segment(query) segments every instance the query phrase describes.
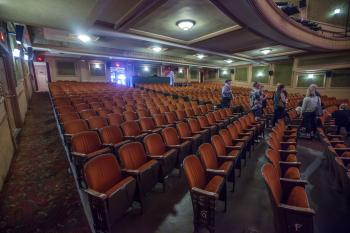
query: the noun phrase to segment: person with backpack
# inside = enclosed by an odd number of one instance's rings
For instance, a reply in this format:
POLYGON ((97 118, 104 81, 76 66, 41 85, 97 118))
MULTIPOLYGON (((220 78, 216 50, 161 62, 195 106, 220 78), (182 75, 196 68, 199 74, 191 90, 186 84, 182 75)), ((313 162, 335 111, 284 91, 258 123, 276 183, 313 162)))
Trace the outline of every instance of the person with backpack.
POLYGON ((253 85, 253 87, 250 93, 250 104, 251 110, 253 113, 256 119, 258 119, 261 117, 262 113, 262 104, 263 100, 261 88, 261 84, 258 82, 254 82, 253 85))
POLYGON ((285 87, 283 84, 278 84, 275 92, 273 96, 273 98, 274 112, 272 125, 274 126, 278 121, 280 119, 284 117, 286 113, 285 114, 285 110, 287 101, 287 99, 285 87))

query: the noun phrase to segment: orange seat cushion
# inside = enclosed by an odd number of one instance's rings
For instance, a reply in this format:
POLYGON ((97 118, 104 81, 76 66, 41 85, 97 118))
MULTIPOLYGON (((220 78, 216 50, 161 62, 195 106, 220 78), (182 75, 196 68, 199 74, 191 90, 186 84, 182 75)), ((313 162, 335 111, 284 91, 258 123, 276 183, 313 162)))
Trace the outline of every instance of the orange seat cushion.
POLYGON ((122 188, 135 180, 134 178, 129 176, 130 177, 127 177, 119 182, 113 186, 108 190, 105 193, 109 198, 110 196, 111 195, 116 191, 122 188))
POLYGON ((288 205, 299 207, 308 208, 309 206, 307 196, 304 188, 299 186, 297 186, 293 188, 289 195, 287 202, 288 205))
POLYGON ((350 159, 350 152, 344 152, 342 155, 342 157, 349 157, 350 159))
POLYGON ((337 144, 333 147, 338 148, 346 148, 346 145, 344 144, 337 144))
POLYGON ((297 158, 295 154, 289 154, 286 159, 286 162, 297 162, 297 158))
POLYGON ((296 150, 296 146, 294 145, 289 145, 288 148, 288 150, 296 150))
POLYGON ((300 172, 298 168, 294 167, 291 167, 287 169, 284 175, 284 178, 293 179, 300 179, 300 172))
POLYGON ((215 176, 209 181, 210 182, 206 185, 205 190, 209 192, 219 193, 222 186, 224 182, 224 178, 220 176, 215 176))

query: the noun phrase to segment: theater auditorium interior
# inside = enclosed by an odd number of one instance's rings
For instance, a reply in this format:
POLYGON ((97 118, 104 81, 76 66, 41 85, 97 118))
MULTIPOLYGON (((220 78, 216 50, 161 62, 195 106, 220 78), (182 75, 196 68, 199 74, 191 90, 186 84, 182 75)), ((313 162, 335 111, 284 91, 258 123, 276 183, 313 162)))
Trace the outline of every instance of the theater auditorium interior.
POLYGON ((350 0, 34 0, 0 0, 0 233, 213 233, 350 233, 350 0))

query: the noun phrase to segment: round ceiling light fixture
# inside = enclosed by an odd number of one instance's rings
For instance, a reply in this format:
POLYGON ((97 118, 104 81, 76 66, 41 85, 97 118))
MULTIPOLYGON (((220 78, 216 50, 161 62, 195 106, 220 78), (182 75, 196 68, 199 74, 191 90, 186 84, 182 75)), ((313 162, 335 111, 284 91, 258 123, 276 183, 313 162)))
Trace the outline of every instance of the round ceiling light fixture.
POLYGON ((187 20, 180 20, 176 22, 176 25, 181 29, 185 31, 186 31, 192 28, 196 23, 194 20, 189 20, 185 19, 187 20))
POLYGON ((148 48, 153 51, 155 53, 159 53, 166 50, 167 49, 159 46, 152 46, 148 48))
POLYGON ((233 60, 229 59, 225 60, 225 62, 229 64, 233 62, 233 60))
POLYGON ((339 14, 341 13, 341 9, 339 8, 335 8, 337 9, 334 9, 333 13, 334 15, 339 14))
POLYGON ((273 49, 263 49, 259 51, 261 52, 261 53, 265 55, 269 54, 272 50, 273 49))
POLYGON ((199 59, 202 59, 207 56, 203 54, 196 54, 195 56, 199 59))
POLYGON ((78 39, 85 43, 90 42, 91 41, 91 37, 85 34, 80 34, 79 36, 78 34, 78 39))

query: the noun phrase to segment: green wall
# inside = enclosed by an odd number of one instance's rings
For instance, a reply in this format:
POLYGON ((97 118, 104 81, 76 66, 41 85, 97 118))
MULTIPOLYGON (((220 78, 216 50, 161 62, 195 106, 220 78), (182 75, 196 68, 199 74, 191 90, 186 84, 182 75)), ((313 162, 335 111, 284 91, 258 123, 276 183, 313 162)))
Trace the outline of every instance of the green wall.
POLYGON ((256 82, 255 81, 263 83, 268 83, 269 81, 269 77, 268 73, 269 69, 269 66, 254 66, 252 70, 252 82, 256 82), (258 76, 261 74, 263 76, 258 76))
POLYGON ((194 68, 190 68, 190 79, 193 80, 198 80, 199 78, 199 70, 194 68))
POLYGON ((221 79, 228 80, 226 79, 231 79, 231 70, 229 69, 220 69, 219 72, 219 78, 221 79))
POLYGON ((311 78, 309 78, 309 74, 299 74, 298 76, 297 83, 297 87, 307 87, 312 84, 316 84, 319 87, 324 87, 325 76, 326 75, 322 73, 320 74, 314 74, 314 76, 311 80, 311 78))
POLYGON ((306 58, 301 58, 300 57, 298 66, 300 67, 309 66, 328 65, 333 64, 343 64, 350 63, 350 54, 328 54, 330 55, 319 57, 310 58, 304 57, 306 58))
POLYGON ((274 69, 274 73, 273 84, 281 83, 285 85, 286 86, 291 86, 292 73, 293 69, 293 63, 276 63, 274 69))
MULTIPOLYGON (((350 69, 345 71, 339 72, 333 72, 333 74, 331 78, 331 81, 330 86, 333 87, 350 87, 350 69)), ((350 97, 350 94, 349 95, 350 97)))
POLYGON ((238 81, 243 82, 247 82, 248 80, 248 67, 237 67, 235 70, 235 80, 238 81))
POLYGON ((215 69, 208 69, 208 79, 216 79, 217 77, 217 71, 219 70, 215 69))

